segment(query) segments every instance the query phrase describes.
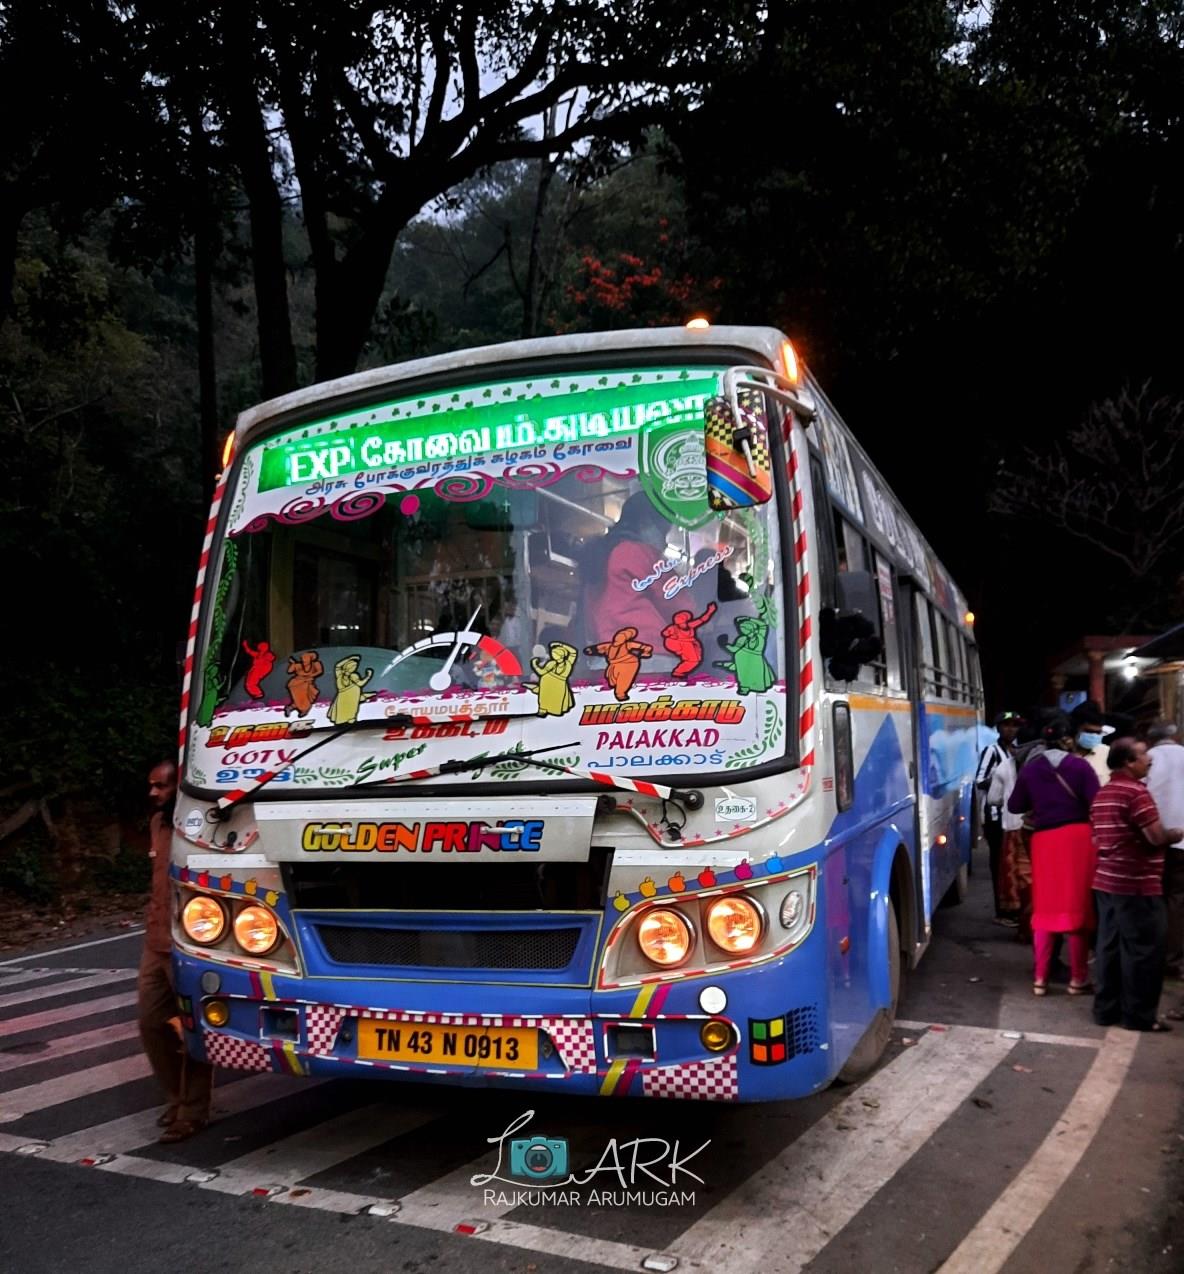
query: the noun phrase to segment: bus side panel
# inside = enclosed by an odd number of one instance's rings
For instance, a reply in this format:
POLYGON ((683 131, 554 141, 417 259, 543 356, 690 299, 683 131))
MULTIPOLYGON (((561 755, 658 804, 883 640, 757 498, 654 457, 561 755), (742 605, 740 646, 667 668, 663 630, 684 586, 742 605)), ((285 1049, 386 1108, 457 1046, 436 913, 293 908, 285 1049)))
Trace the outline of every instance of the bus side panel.
POLYGON ((893 854, 901 843, 914 856, 915 848, 899 829, 913 825, 907 754, 901 735, 908 722, 905 713, 862 708, 852 713, 855 766, 854 804, 836 816, 826 843, 826 858, 822 868, 827 903, 826 930, 829 936, 829 989, 832 1014, 832 1045, 840 1066, 867 1029, 877 1009, 887 1003, 887 984, 884 909, 877 901, 888 885, 893 854), (849 939, 848 950, 843 951, 843 939, 849 939))

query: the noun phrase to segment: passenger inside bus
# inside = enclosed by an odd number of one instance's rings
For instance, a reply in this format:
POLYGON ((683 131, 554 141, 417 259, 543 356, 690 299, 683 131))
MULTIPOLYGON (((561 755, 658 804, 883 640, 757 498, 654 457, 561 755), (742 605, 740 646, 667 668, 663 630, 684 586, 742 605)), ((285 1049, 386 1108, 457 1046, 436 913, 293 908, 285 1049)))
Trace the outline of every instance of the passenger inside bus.
POLYGON ((662 632, 683 603, 665 599, 659 578, 641 591, 632 585, 655 574, 656 565, 664 560, 670 526, 643 491, 636 491, 625 501, 616 524, 603 536, 587 544, 582 557, 585 643, 609 639, 614 633, 628 627, 637 629, 637 641, 661 650, 662 632))

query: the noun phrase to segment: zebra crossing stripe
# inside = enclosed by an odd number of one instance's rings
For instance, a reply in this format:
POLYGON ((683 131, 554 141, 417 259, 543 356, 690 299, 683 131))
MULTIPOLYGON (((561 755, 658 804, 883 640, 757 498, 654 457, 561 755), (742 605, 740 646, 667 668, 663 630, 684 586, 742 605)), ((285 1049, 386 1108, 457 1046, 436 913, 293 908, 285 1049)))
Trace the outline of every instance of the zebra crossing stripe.
POLYGON ((1127 1076, 1138 1041, 1138 1035, 1111 1027, 1087 1075, 1040 1147, 940 1268, 940 1274, 996 1274, 1004 1265, 1074 1171, 1103 1122, 1127 1076))
POLYGON ((701 1262, 705 1268, 726 1268, 730 1274, 784 1274, 804 1268, 973 1092, 1018 1042, 997 1032, 969 1032, 953 1026, 948 1031, 927 1034, 811 1128, 688 1229, 666 1250, 684 1263, 701 1262))
POLYGON ((137 1022, 125 1022, 74 1035, 68 1035, 48 1042, 39 1051, 31 1053, 0 1053, 0 1074, 130 1039, 139 1035, 137 1022))
POLYGON ((376 1104, 358 1108, 267 1145, 222 1165, 216 1178, 201 1184, 202 1188, 232 1194, 245 1194, 258 1187, 277 1185, 288 1188, 405 1133, 433 1122, 440 1112, 391 1107, 385 1104, 376 1104))
MULTIPOLYGON (((83 977, 45 987, 27 989, 23 991, 0 995, 0 1010, 25 1003, 49 999, 102 986, 107 986, 134 979, 138 971, 134 970, 105 970, 83 977)), ((35 975, 41 979, 63 971, 60 970, 44 970, 35 975)), ((5 981, 0 986, 7 987, 11 982, 5 981)))
POLYGON ((145 1056, 137 1054, 128 1057, 0 1094, 0 1125, 47 1108, 112 1088, 149 1076, 152 1071, 145 1056))
POLYGON ((44 1012, 6 1020, 0 1023, 0 1037, 41 1029, 129 1006, 136 1002, 136 991, 131 991, 50 1010, 44 1012))
MULTIPOLYGON (((56 1162, 69 1163, 103 1154, 121 1155, 156 1140, 160 1132, 156 1122, 162 1108, 160 1105, 59 1137, 50 1142, 40 1157, 56 1162)), ((214 1120, 220 1121, 298 1092, 304 1094, 328 1081, 321 1080, 302 1080, 268 1073, 249 1076, 216 1088, 214 1094, 214 1120)))

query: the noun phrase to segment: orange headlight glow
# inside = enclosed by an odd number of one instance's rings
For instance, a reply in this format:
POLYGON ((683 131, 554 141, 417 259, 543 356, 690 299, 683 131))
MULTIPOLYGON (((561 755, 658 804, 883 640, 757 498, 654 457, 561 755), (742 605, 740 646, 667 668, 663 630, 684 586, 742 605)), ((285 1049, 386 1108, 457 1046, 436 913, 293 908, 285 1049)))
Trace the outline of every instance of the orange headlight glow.
POLYGON ((185 905, 181 914, 181 926, 187 936, 195 942, 204 945, 216 943, 222 936, 226 929, 227 919, 224 907, 218 900, 207 895, 194 895, 185 905))
POLYGON ((712 941, 722 950, 735 955, 751 951, 760 940, 763 928, 762 914, 753 902, 743 897, 732 896, 717 899, 707 908, 706 919, 707 929, 712 941))
POLYGON ((234 919, 234 936, 239 946, 247 953, 253 955, 265 955, 277 945, 280 935, 277 919, 268 908, 257 905, 245 907, 234 919))
POLYGON ((643 955, 654 964, 664 967, 673 967, 683 962, 692 950, 693 937, 689 923, 678 911, 667 909, 655 909, 646 913, 638 923, 637 940, 643 955))

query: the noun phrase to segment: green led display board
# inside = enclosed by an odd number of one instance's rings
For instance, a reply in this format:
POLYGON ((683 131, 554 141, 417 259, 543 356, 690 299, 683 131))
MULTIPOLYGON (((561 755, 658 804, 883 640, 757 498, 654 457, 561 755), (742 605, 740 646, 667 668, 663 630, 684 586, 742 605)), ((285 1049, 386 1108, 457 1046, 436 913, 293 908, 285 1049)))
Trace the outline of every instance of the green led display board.
POLYGON ((260 492, 355 474, 543 446, 611 439, 657 424, 700 427, 705 399, 718 392, 718 368, 694 367, 567 375, 546 381, 540 378, 483 384, 402 399, 314 423, 264 442, 257 487, 260 492))

